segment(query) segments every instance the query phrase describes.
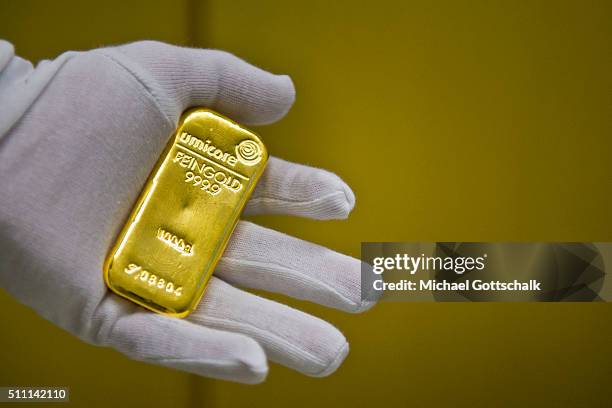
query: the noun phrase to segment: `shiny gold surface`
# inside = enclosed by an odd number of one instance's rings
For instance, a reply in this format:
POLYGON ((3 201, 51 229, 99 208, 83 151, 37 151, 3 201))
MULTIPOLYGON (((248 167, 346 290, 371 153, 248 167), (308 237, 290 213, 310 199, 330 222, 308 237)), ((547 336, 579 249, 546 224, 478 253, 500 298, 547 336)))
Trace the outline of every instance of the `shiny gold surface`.
POLYGON ((183 318, 195 308, 235 226, 242 209, 264 169, 267 159, 267 152, 261 140, 253 133, 221 115, 206 109, 193 109, 183 115, 176 131, 150 176, 123 229, 105 262, 104 277, 108 287, 116 293, 153 311, 183 318))

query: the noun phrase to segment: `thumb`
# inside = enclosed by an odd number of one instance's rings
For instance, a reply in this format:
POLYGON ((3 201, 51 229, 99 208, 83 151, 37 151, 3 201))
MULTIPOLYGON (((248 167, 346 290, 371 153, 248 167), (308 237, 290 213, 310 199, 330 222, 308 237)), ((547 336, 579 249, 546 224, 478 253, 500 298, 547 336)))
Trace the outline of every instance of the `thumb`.
POLYGON ((122 62, 130 66, 126 67, 139 78, 157 99, 165 113, 175 122, 185 109, 195 106, 206 106, 247 124, 265 124, 277 121, 287 113, 295 100, 295 91, 291 79, 285 75, 275 75, 258 68, 227 52, 216 50, 179 47, 153 41, 142 41, 121 46, 115 49, 105 49, 106 54, 111 53, 122 62))

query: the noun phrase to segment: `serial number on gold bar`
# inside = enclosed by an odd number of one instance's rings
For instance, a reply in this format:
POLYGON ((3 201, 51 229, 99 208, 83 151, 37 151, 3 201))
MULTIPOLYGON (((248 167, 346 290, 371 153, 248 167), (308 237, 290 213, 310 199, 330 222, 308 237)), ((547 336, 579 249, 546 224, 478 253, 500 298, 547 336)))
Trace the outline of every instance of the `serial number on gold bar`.
POLYGON ((257 135, 225 117, 207 109, 198 108, 186 112, 181 119, 176 131, 155 166, 104 264, 104 280, 112 291, 152 311, 178 317, 184 317, 196 308, 215 267, 225 248, 242 210, 265 167, 268 156, 267 150, 257 135))

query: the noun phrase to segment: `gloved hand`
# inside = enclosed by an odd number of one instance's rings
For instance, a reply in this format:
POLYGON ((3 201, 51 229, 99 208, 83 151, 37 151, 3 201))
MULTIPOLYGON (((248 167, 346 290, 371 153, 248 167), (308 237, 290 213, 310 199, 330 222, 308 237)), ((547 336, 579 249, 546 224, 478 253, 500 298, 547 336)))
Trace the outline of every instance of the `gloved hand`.
MULTIPOLYGON (((360 312, 372 305, 360 300, 360 261, 330 250, 248 222, 240 221, 197 310, 183 320, 151 313, 111 293, 103 283, 102 263, 184 109, 204 105, 245 124, 268 124, 283 117, 294 101, 294 87, 289 77, 272 75, 222 51, 181 48, 150 41, 84 52, 71 52, 32 68, 30 63, 14 55, 11 44, 0 41, 0 252, 0 285, 16 298, 52 322, 90 343, 112 347, 132 358, 211 377, 250 383, 262 382, 268 373, 268 359, 312 376, 325 376, 337 369, 349 351, 347 340, 335 327, 315 317, 236 288, 240 286, 281 293, 351 312, 360 312)), ((352 191, 338 176, 326 171, 272 158, 244 211, 248 214, 287 214, 319 219, 346 218, 356 202, 352 191)))

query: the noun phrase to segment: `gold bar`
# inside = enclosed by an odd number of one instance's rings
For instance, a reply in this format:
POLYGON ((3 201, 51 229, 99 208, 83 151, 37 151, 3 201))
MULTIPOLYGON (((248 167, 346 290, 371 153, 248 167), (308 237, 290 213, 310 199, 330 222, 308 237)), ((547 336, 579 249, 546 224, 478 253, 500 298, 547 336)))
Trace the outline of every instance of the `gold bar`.
POLYGON ((176 131, 150 175, 125 225, 106 259, 104 266, 104 280, 112 291, 152 311, 176 317, 184 317, 195 309, 204 292, 207 282, 224 250, 245 204, 264 169, 268 157, 267 150, 258 136, 234 122, 208 109, 197 108, 186 112, 182 117, 176 131))

